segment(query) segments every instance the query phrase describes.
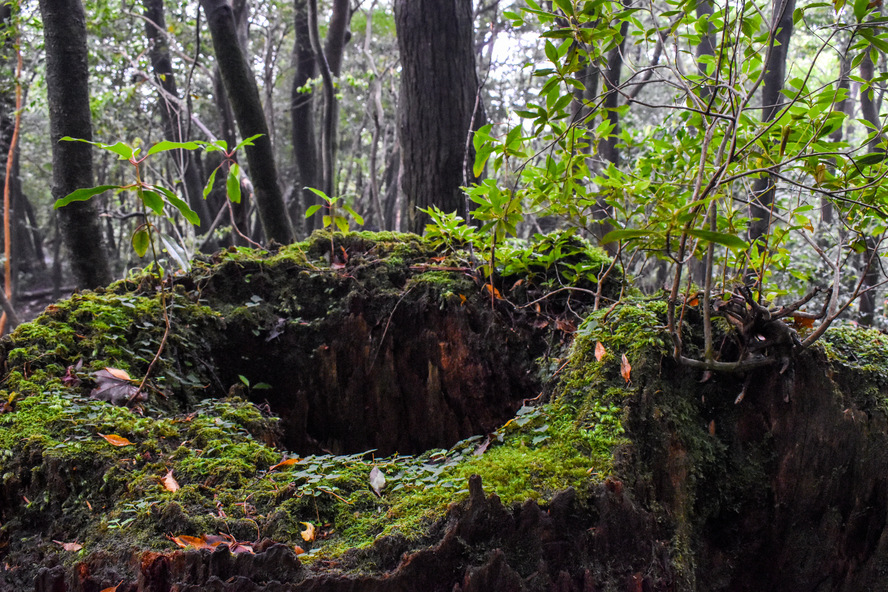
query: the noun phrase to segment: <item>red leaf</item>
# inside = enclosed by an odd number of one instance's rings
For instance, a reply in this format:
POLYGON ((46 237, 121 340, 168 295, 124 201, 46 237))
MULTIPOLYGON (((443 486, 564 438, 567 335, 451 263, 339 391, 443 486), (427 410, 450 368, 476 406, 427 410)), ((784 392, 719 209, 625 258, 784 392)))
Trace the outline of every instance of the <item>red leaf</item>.
POLYGON ((162 482, 165 488, 166 489, 171 492, 175 492, 179 490, 180 486, 176 480, 173 476, 173 471, 171 468, 166 475, 162 478, 162 482))
POLYGON ((606 351, 602 343, 599 340, 596 344, 594 353, 596 360, 600 362, 605 355, 606 351))
POLYGON ((98 435, 105 439, 108 443, 114 446, 121 447, 125 446, 134 445, 134 443, 123 437, 114 434, 106 435, 99 433, 98 435))
POLYGON ((627 383, 630 381, 631 370, 631 366, 625 354, 622 354, 621 363, 621 375, 627 383))
POLYGON ((60 545, 65 550, 71 552, 75 552, 80 550, 84 547, 80 544, 75 542, 68 543, 56 540, 52 541, 60 545))
POLYGON ((268 470, 270 472, 280 468, 285 468, 297 464, 302 459, 296 458, 289 458, 284 460, 270 467, 268 470))

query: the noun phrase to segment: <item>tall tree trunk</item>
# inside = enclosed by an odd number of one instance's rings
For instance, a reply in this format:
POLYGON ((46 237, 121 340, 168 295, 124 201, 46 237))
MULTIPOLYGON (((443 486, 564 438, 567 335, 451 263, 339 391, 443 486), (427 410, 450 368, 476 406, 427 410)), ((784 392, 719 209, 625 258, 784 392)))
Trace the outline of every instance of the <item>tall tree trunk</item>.
POLYGON ((254 145, 245 148, 251 178, 254 185, 257 207, 267 238, 285 244, 292 242, 293 234, 279 185, 274 157, 258 89, 246 58, 238 41, 232 7, 226 0, 200 0, 210 27, 216 57, 230 102, 242 137, 248 137, 258 134, 263 134, 254 141, 254 145))
MULTIPOLYGON (((167 42, 163 0, 143 0, 146 35, 148 39, 149 55, 157 84, 162 90, 159 97, 159 107, 166 137, 169 141, 180 142, 185 141, 183 126, 183 117, 178 104, 179 98, 167 42)), ((197 229, 199 233, 205 231, 211 221, 209 210, 202 194, 203 185, 195 154, 189 151, 178 150, 171 153, 183 183, 187 200, 191 208, 200 216, 201 224, 197 229)))
MULTIPOLYGON (((778 114, 783 105, 782 91, 786 74, 786 65, 788 48, 793 29, 793 14, 796 0, 773 0, 772 28, 773 33, 769 46, 769 60, 764 66, 767 70, 764 78, 761 96, 762 102, 762 122, 769 122, 778 114)), ((774 179, 770 174, 755 181, 753 188, 753 203, 750 210, 752 220, 749 227, 749 238, 751 242, 758 240, 765 236, 769 227, 775 192, 774 179)))
MULTIPOLYGON (((295 35, 294 58, 296 71, 291 92, 292 141, 295 160, 299 175, 299 184, 305 209, 320 202, 320 198, 306 188, 320 188, 318 165, 317 140, 314 127, 313 92, 312 88, 305 88, 311 80, 317 76, 317 64, 311 45, 308 21, 308 0, 294 0, 295 35), (299 91, 305 87, 304 92, 299 91)), ((321 213, 319 213, 305 221, 305 228, 308 233, 321 226, 321 213)))
MULTIPOLYGON (((859 324, 870 326, 874 323, 877 297, 875 285, 880 281, 880 266, 878 260, 879 255, 877 249, 878 241, 876 237, 868 236, 865 241, 866 249, 861 257, 861 272, 864 278, 863 287, 864 291, 860 297, 859 304, 859 324)), ((875 89, 874 84, 865 90, 862 84, 859 98, 861 113, 866 121, 875 129, 881 129, 878 111, 874 95, 875 89)), ((860 64, 860 76, 867 84, 875 78, 875 68, 868 51, 860 64)), ((867 144, 870 151, 883 150, 877 146, 884 140, 880 132, 867 144)))
MULTIPOLYGON (((80 0, 40 0, 39 4, 43 22, 46 60, 46 80, 48 97, 53 167, 52 196, 58 200, 75 190, 93 185, 92 156, 91 145, 80 142, 59 142, 64 135, 92 141, 88 80, 89 73, 84 9, 80 0)), ((107 259, 101 243, 99 222, 94 201, 73 203, 59 210, 59 221, 63 239, 70 253, 72 269, 78 288, 91 288, 110 283, 111 275, 107 259)))
POLYGON ((468 143, 470 153, 466 154, 467 136, 473 128, 473 116, 478 88, 473 41, 472 0, 395 0, 395 20, 402 66, 399 106, 399 135, 401 151, 401 182, 406 201, 407 229, 421 234, 429 218, 417 209, 434 205, 447 212, 464 212, 465 202, 461 188, 465 179, 475 180, 472 170, 474 159, 472 143, 468 143))
MULTIPOLYGON (((621 27, 620 32, 621 40, 618 45, 609 51, 606 56, 607 63, 605 69, 601 73, 604 97, 602 103, 603 117, 611 123, 612 129, 609 135, 601 139, 598 144, 598 153, 604 168, 611 164, 618 168, 620 164, 620 155, 617 145, 620 128, 618 108, 621 96, 617 89, 620 84, 623 62, 623 49, 628 28, 628 23, 624 22, 621 27)), ((607 220, 613 216, 613 208, 601 197, 598 201, 594 216, 599 221, 594 229, 596 237, 599 241, 613 228, 612 224, 607 220)), ((616 251, 616 244, 609 243, 603 247, 613 255, 616 251)))

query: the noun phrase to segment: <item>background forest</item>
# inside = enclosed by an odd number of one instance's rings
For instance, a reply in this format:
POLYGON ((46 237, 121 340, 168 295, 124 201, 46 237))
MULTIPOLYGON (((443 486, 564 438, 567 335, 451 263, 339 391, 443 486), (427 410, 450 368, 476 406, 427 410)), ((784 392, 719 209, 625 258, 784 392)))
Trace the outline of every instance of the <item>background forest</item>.
MULTIPOLYGON (((106 283, 147 265, 151 244, 168 270, 187 269, 192 254, 226 246, 292 242, 323 226, 421 232, 445 246, 465 247, 495 285, 499 254, 521 251, 513 239, 560 229, 603 245, 650 292, 665 289, 670 295, 669 329, 680 358, 682 306, 702 301, 707 328, 711 311, 743 301, 744 313, 721 315, 742 325, 761 307, 782 301, 807 344, 841 316, 866 324, 883 324, 885 273, 880 263, 888 216, 883 105, 888 39, 880 1, 733 0, 614 1, 397 0, 134 2, 21 0, 0 7, 3 48, 0 94, 0 162, 5 183, 7 291, 14 308, 28 308, 41 297, 106 283), (52 204, 79 189, 95 187, 72 197, 58 210, 52 204), (103 146, 60 140, 63 136, 91 140, 103 146)), ((700 364, 716 365, 710 336, 700 364)))

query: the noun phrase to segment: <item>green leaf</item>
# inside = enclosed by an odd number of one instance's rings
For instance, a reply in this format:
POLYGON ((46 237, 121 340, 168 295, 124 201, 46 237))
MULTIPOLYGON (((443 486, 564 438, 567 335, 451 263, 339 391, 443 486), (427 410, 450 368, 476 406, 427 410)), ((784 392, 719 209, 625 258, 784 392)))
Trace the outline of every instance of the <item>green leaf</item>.
POLYGON ((334 218, 334 222, 341 232, 346 233, 348 232, 349 228, 347 220, 342 217, 338 216, 334 218))
POLYGON ((142 224, 134 233, 131 240, 133 248, 139 257, 144 257, 150 247, 150 234, 146 226, 142 224))
POLYGON ((60 208, 77 201, 86 201, 96 195, 98 195, 112 189, 118 189, 122 187, 118 185, 104 185, 95 187, 79 189, 56 201, 54 205, 54 209, 60 208))
POLYGON ((212 171, 210 175, 206 185, 203 190, 203 199, 207 199, 208 196, 214 187, 216 174, 219 169, 218 167, 212 171))
POLYGON ((305 218, 308 218, 315 214, 318 210, 322 208, 323 206, 319 204, 316 204, 311 206, 307 209, 305 214, 305 218))
POLYGON ((69 136, 60 137, 60 141, 74 141, 86 143, 107 151, 117 154, 120 160, 129 160, 134 157, 137 151, 132 147, 120 142, 110 145, 78 138, 73 138, 69 136))
POLYGON ((233 151, 234 152, 245 146, 254 146, 253 141, 263 136, 265 134, 257 134, 243 140, 237 144, 233 151))
POLYGON ((163 194, 171 205, 175 208, 194 226, 199 226, 201 222, 199 215, 194 211, 190 207, 187 203, 170 190, 164 187, 154 186, 154 189, 163 194))
POLYGON ((633 229, 619 229, 607 233, 601 240, 601 244, 605 244, 621 240, 630 240, 649 236, 653 233, 649 230, 633 229))
POLYGON ((239 166, 235 163, 230 166, 226 182, 226 190, 229 200, 234 203, 241 203, 241 188, 238 176, 239 172, 239 166))
POLYGON ((139 192, 139 196, 144 205, 148 207, 158 215, 163 216, 163 211, 164 201, 158 193, 152 190, 147 189, 143 189, 139 192))
POLYGON ((344 210, 350 214, 358 225, 363 226, 364 224, 364 219, 358 214, 355 211, 352 207, 347 204, 343 204, 342 206, 344 210))
POLYGON ((862 156, 855 161, 858 166, 869 166, 880 163, 888 157, 888 153, 882 152, 872 152, 874 153, 869 153, 862 156))
POLYGON ((178 142, 162 141, 155 144, 147 151, 146 156, 166 151, 179 149, 190 150, 196 150, 201 147, 195 142, 178 142))
POLYGON ((318 189, 311 187, 305 187, 310 191, 325 200, 329 204, 335 203, 338 198, 333 198, 329 197, 326 193, 318 189))
POLYGON ((744 240, 736 235, 699 229, 689 229, 686 233, 690 236, 709 242, 722 245, 735 250, 744 250, 748 248, 748 243, 744 240))

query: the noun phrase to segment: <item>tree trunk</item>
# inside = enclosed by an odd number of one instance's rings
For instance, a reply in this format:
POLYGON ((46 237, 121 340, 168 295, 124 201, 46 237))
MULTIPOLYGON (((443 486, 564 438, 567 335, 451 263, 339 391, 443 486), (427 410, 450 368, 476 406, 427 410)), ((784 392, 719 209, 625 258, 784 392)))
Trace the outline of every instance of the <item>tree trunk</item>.
MULTIPOLYGON (((859 322, 863 325, 870 326, 874 323, 877 299, 876 287, 880 279, 880 270, 877 237, 867 236, 865 241, 866 249, 861 255, 861 272, 864 278, 863 287, 864 291, 861 295, 859 301, 859 322)), ((860 103, 861 113, 866 121, 875 129, 881 129, 878 111, 874 95, 875 90, 874 85, 865 91, 862 86, 859 99, 860 103)), ((860 76, 867 84, 873 80, 875 73, 875 67, 867 51, 864 58, 860 64, 860 76)), ((883 139, 881 134, 876 134, 867 146, 870 151, 881 150, 877 147, 883 139)))
MULTIPOLYGON (((170 141, 181 142, 186 140, 182 114, 178 102, 179 97, 172 67, 168 44, 165 35, 166 29, 163 0, 143 0, 146 34, 148 41, 150 58, 157 85, 161 90, 159 100, 159 109, 164 126, 165 136, 170 141)), ((190 151, 178 150, 171 153, 183 183, 186 197, 191 208, 200 216, 201 224, 197 229, 199 233, 203 233, 211 221, 208 207, 202 195, 203 184, 194 154, 190 151)))
MULTIPOLYGON (((92 155, 91 145, 80 142, 59 142, 62 136, 91 140, 92 134, 88 82, 89 73, 84 10, 80 0, 39 0, 43 22, 46 59, 46 79, 49 109, 50 133, 53 155, 53 175, 52 194, 54 199, 59 199, 80 188, 93 186, 92 155)), ((78 288, 92 288, 110 283, 111 275, 107 259, 101 243, 99 224, 94 201, 73 203, 59 210, 59 220, 63 239, 70 253, 72 270, 78 288)))
POLYGON ((406 201, 407 229, 421 234, 429 218, 417 209, 438 206, 446 212, 464 212, 465 202, 461 187, 466 179, 473 183, 474 150, 470 141, 466 154, 467 138, 473 128, 476 97, 478 89, 473 42, 472 0, 396 0, 394 5, 398 42, 402 65, 399 111, 399 133, 401 152, 401 182, 406 201))
POLYGON ((216 56, 228 96, 241 134, 244 138, 259 134, 253 145, 245 148, 251 178, 255 189, 256 201, 261 221, 268 239, 285 244, 292 242, 293 234, 279 185, 274 157, 258 89, 246 58, 238 41, 232 6, 225 0, 200 0, 209 24, 216 56))
MULTIPOLYGON (((317 189, 320 185, 319 180, 317 142, 314 126, 313 89, 307 88, 304 92, 300 92, 317 74, 317 63, 311 46, 308 22, 308 0, 294 0, 295 35, 294 56, 295 74, 291 94, 292 140, 295 160, 299 174, 299 184, 305 208, 321 203, 320 198, 305 188, 312 187, 317 189)), ((321 222, 321 212, 305 221, 305 228, 308 233, 319 227, 321 222)))
MULTIPOLYGON (((783 105, 783 97, 781 93, 784 85, 787 54, 793 29, 793 13, 796 0, 774 0, 773 6, 772 29, 774 33, 770 42, 770 55, 768 63, 763 67, 768 68, 764 78, 761 96, 762 100, 762 122, 769 122, 778 114, 783 105)), ((775 190, 773 177, 768 175, 756 180, 753 187, 753 203, 750 208, 751 220, 749 228, 749 236, 750 242, 760 239, 767 234, 770 223, 770 211, 773 204, 775 190)))
MULTIPOLYGON (((617 168, 620 164, 620 153, 616 146, 620 129, 618 109, 621 96, 616 90, 620 84, 623 62, 623 49, 628 28, 628 23, 624 22, 621 27, 620 34, 622 39, 619 44, 608 52, 606 58, 607 62, 606 67, 601 73, 604 98, 602 102, 603 117, 611 123, 612 127, 610 134, 600 140, 598 144, 598 151, 602 167, 607 167, 611 164, 617 168)), ((593 213, 595 218, 598 222, 594 229, 596 237, 599 241, 614 227, 608 220, 613 216, 613 209, 603 198, 599 198, 596 209, 593 213)), ((616 243, 610 243, 602 246, 612 255, 616 254, 616 243)))

